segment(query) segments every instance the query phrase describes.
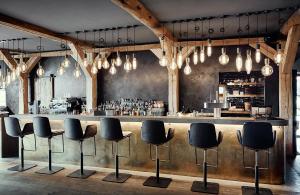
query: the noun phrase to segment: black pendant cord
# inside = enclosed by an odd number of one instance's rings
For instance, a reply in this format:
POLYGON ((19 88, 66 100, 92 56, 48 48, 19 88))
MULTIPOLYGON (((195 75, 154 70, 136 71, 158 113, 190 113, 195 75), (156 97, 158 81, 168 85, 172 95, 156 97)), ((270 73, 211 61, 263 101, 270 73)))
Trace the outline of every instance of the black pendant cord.
POLYGON ((241 31, 240 20, 240 15, 238 18, 238 25, 239 23, 238 32, 238 45, 240 48, 240 35, 241 31))
MULTIPOLYGON (((265 27, 266 35, 267 37, 268 31, 268 12, 265 12, 265 20, 266 20, 265 24, 266 26, 265 27)), ((267 48, 267 57, 269 53, 269 51, 268 46, 267 48)))
POLYGON ((257 44, 259 42, 258 38, 259 32, 259 16, 257 13, 256 18, 256 28, 257 40, 257 44))
POLYGON ((196 21, 194 21, 194 46, 196 50, 196 21))
MULTIPOLYGON (((76 52, 76 68, 78 68, 79 64, 78 63, 78 59, 79 55, 78 57, 78 52, 76 52)), ((79 32, 77 32, 76 35, 76 41, 78 41, 79 32)))
POLYGON ((202 48, 200 49, 203 49, 204 45, 203 40, 204 42, 203 36, 204 38, 204 29, 203 20, 201 20, 201 36, 202 44, 202 48))
POLYGON ((161 40, 162 38, 162 48, 163 56, 165 52, 164 43, 165 39, 164 41, 165 37, 165 24, 163 24, 163 34, 161 40))
MULTIPOLYGON (((186 22, 187 38, 186 40, 187 48, 187 52, 186 50, 187 54, 189 50, 188 38, 189 40, 189 22, 186 22)), ((188 55, 187 58, 189 58, 188 55)))

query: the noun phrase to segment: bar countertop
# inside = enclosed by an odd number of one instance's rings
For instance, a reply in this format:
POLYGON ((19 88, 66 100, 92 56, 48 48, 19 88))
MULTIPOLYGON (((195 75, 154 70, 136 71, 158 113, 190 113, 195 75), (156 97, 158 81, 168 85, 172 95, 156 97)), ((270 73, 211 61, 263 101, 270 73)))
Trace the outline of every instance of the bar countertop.
MULTIPOLYGON (((145 120, 160 120, 165 122, 166 123, 185 123, 202 122, 206 122, 216 124, 222 124, 241 125, 246 122, 251 121, 264 122, 268 122, 272 124, 274 126, 287 126, 288 122, 287 120, 278 118, 266 119, 256 119, 252 117, 222 117, 218 118, 210 117, 184 117, 186 116, 181 117, 177 116, 110 116, 111 117, 120 119, 121 122, 141 122, 145 120)), ((76 118, 85 121, 98 121, 102 118, 108 117, 108 116, 104 116, 82 115, 73 115, 59 114, 55 115, 45 114, 22 114, 20 115, 13 115, 16 117, 20 119, 31 119, 36 116, 43 116, 47 117, 51 120, 63 120, 67 118, 76 118)))

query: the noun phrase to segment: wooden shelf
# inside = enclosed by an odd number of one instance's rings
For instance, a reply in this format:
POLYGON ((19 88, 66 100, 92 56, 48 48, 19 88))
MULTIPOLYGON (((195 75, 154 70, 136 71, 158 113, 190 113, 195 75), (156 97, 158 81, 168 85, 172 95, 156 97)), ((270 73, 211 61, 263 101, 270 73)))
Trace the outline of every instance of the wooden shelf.
POLYGON ((240 95, 227 95, 226 97, 232 98, 233 96, 233 98, 236 97, 264 97, 264 94, 242 94, 244 95, 238 94, 240 95))
POLYGON ((252 86, 250 85, 255 86, 259 86, 259 85, 263 86, 265 84, 261 82, 260 83, 256 82, 240 82, 238 83, 228 83, 225 85, 230 86, 252 86))

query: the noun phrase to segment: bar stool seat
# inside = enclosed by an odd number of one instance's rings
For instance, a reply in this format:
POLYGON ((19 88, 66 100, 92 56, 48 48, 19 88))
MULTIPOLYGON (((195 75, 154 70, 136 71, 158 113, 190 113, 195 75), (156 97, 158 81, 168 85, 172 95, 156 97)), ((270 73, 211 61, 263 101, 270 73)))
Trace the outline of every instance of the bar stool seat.
POLYGON ((64 132, 63 130, 52 130, 50 124, 49 119, 46 117, 34 117, 33 120, 33 124, 35 135, 42 138, 47 138, 48 140, 48 148, 49 146, 48 153, 48 160, 49 158, 48 166, 36 172, 36 173, 43 174, 48 174, 48 175, 56 173, 64 169, 63 167, 56 166, 52 166, 52 153, 63 153, 64 151, 64 140, 63 136, 64 132), (62 136, 62 151, 60 152, 53 152, 51 148, 51 142, 52 138, 60 135, 62 136))
POLYGON ((259 168, 260 170, 258 163, 258 152, 263 150, 267 151, 268 159, 268 164, 267 168, 262 168, 265 169, 269 169, 269 149, 273 147, 276 141, 276 131, 273 132, 271 124, 266 122, 246 122, 243 126, 243 131, 238 130, 237 133, 237 137, 239 142, 243 148, 243 164, 245 168, 255 169, 255 187, 243 186, 242 187, 242 194, 245 195, 259 194, 262 195, 271 195, 273 194, 271 190, 266 188, 260 188, 259 185, 259 168), (251 150, 255 150, 255 166, 253 167, 247 167, 245 166, 244 157, 244 149, 245 147, 251 150))
MULTIPOLYGON (((67 177, 85 179, 89 177, 95 173, 97 171, 91 170, 84 170, 83 165, 83 155, 84 157, 83 150, 83 141, 92 138, 94 138, 94 157, 96 154, 96 147, 95 136, 97 133, 97 126, 95 125, 90 125, 86 126, 85 131, 83 132, 80 120, 73 118, 68 118, 64 120, 64 124, 65 134, 67 138, 72 140, 77 141, 80 143, 80 169, 75 171, 67 176, 67 177)), ((91 156, 89 155, 84 155, 87 156, 91 156)))
POLYGON ((12 137, 18 137, 21 143, 20 144, 21 146, 20 151, 21 159, 21 164, 10 168, 7 169, 11 171, 16 171, 23 172, 36 166, 38 165, 32 164, 24 164, 24 147, 23 138, 28 135, 34 135, 35 149, 33 150, 26 150, 29 151, 35 151, 36 149, 36 140, 33 129, 33 124, 31 123, 26 123, 23 128, 22 131, 18 119, 14 117, 4 117, 4 122, 5 128, 7 135, 11 136, 12 137))
MULTIPOLYGON (((213 194, 218 194, 219 192, 219 185, 220 184, 216 183, 207 182, 207 166, 209 166, 206 159, 207 159, 207 153, 206 155, 207 150, 218 147, 221 142, 222 142, 223 136, 222 132, 220 131, 219 130, 218 139, 216 136, 216 132, 214 124, 208 123, 193 123, 190 125, 190 129, 188 132, 188 136, 189 144, 195 147, 196 165, 198 165, 197 158, 197 153, 196 148, 200 148, 204 150, 203 171, 203 182, 199 181, 194 181, 191 188, 191 191, 198 192, 208 193, 213 194)), ((218 165, 218 161, 217 164, 215 167, 219 166, 218 165)), ((217 151, 217 156, 218 154, 218 149, 217 151)), ((218 155, 217 158, 218 160, 218 155)))
MULTIPOLYGON (((158 147, 161 145, 168 143, 173 139, 175 131, 174 129, 170 128, 166 134, 165 130, 164 123, 163 121, 153 120, 147 120, 143 122, 141 132, 141 139, 147 143, 150 144, 150 157, 152 161, 151 145, 155 145, 156 155, 156 177, 150 176, 143 184, 144 186, 166 188, 168 187, 172 180, 172 179, 168 178, 164 178, 159 176, 159 165, 160 161, 158 151, 158 147)), ((170 159, 170 145, 168 146, 169 152, 169 161, 170 159)))
MULTIPOLYGON (((115 165, 115 172, 111 173, 104 178, 103 181, 119 183, 124 183, 127 179, 131 177, 131 174, 119 173, 119 156, 120 158, 118 151, 118 143, 123 140, 127 138, 128 138, 128 154, 129 152, 128 158, 130 155, 130 138, 133 132, 129 131, 122 131, 120 120, 115 118, 103 118, 100 123, 101 127, 101 137, 107 140, 112 141, 112 152, 114 153, 115 165), (116 145, 115 150, 115 152, 113 148, 114 143, 116 145)), ((124 157, 126 156, 121 156, 124 157)))

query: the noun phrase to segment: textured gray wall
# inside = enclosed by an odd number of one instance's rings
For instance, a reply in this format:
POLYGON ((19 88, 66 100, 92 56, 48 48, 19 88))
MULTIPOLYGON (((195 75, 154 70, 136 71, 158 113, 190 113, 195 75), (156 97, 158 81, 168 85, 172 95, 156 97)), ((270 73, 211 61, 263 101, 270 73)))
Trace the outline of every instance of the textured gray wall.
POLYGON ((10 110, 14 113, 18 113, 19 111, 19 95, 18 91, 19 87, 19 81, 18 79, 14 81, 6 88, 6 95, 7 105, 10 110))
MULTIPOLYGON (((108 70, 103 70, 99 71, 98 76, 98 102, 101 102, 109 100, 117 100, 121 98, 133 98, 138 97, 146 100, 151 99, 155 99, 162 100, 166 102, 168 101, 168 74, 167 69, 160 66, 158 62, 158 58, 150 51, 144 51, 136 53, 136 57, 138 61, 138 68, 134 71, 127 73, 124 71, 123 66, 117 68, 118 71, 116 75, 110 75, 108 70)), ((125 53, 120 54, 123 58, 123 63, 125 60, 125 53)), ((132 56, 132 53, 129 53, 130 57, 132 56)), ((113 53, 112 57, 116 56, 113 53)))
MULTIPOLYGON (((218 59, 221 53, 221 47, 213 47, 213 53, 211 57, 206 59, 203 64, 199 63, 196 66, 191 63, 192 71, 191 75, 184 75, 183 70, 184 69, 180 70, 180 110, 184 106, 193 109, 199 110, 202 108, 205 101, 209 100, 210 92, 212 95, 213 99, 215 99, 215 92, 218 88, 219 76, 219 72, 235 72, 236 70, 235 65, 236 47, 225 47, 230 60, 227 65, 223 66, 219 64, 218 59)), ((272 77, 267 79, 267 83, 271 81, 271 84, 266 84, 267 88, 272 86, 272 90, 268 90, 267 98, 266 102, 269 104, 274 105, 273 111, 276 113, 278 112, 278 68, 276 65, 272 65, 276 73, 271 76, 272 77)), ((260 64, 253 63, 253 70, 260 70, 263 65, 263 59, 260 64)), ((243 56, 244 61, 246 57, 245 54, 248 47, 245 46, 241 48, 243 56)), ((252 49, 252 56, 254 56, 255 49, 252 49)), ((192 54, 190 57, 192 61, 192 54)))

